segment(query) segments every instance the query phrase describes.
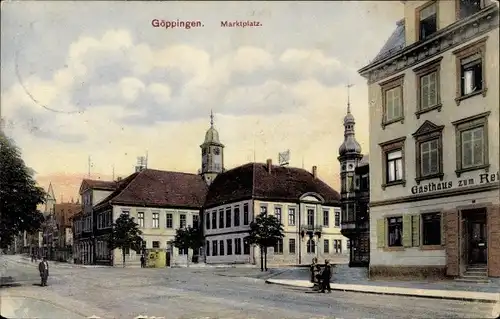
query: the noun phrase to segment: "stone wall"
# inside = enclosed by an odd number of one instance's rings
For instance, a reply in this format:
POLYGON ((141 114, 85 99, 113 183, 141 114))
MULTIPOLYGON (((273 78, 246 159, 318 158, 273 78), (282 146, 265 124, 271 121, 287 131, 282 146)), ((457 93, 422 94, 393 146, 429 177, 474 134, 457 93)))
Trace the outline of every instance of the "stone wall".
POLYGON ((487 225, 488 233, 488 275, 492 277, 500 277, 500 207, 497 205, 488 207, 487 215, 488 217, 488 227, 487 225))

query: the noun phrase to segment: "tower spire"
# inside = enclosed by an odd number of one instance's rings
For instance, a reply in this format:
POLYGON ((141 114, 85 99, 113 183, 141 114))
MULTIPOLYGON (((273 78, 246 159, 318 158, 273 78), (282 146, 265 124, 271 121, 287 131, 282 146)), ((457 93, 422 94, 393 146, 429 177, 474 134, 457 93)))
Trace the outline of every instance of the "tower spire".
POLYGON ((211 109, 210 118, 210 123, 211 127, 213 127, 214 121, 213 111, 211 109))
POLYGON ((355 85, 351 84, 347 84, 347 113, 351 113, 350 106, 350 88, 355 85))

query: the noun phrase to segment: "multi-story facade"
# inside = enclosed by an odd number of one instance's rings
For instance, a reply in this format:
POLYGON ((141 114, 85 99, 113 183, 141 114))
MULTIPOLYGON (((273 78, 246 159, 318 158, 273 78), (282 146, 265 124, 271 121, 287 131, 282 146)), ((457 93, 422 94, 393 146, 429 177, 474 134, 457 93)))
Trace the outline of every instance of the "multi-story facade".
MULTIPOLYGON (((119 248, 112 251, 107 247, 107 238, 111 231, 112 224, 121 214, 127 214, 134 219, 142 233, 146 251, 150 249, 161 249, 166 251, 167 259, 167 265, 180 265, 186 264, 189 257, 192 261, 192 256, 198 256, 199 252, 190 250, 186 252, 173 247, 172 243, 178 228, 183 228, 188 226, 199 227, 199 213, 208 187, 200 175, 177 172, 163 171, 151 169, 145 169, 131 175, 120 182, 116 190, 94 206, 94 213, 96 220, 96 227, 95 236, 96 242, 95 263, 106 265, 122 265, 122 252, 119 248)), ((133 266, 139 266, 141 253, 130 250, 125 252, 126 263, 133 266)))
POLYGON ((80 211, 81 207, 80 203, 77 201, 76 203, 72 201, 72 202, 63 203, 59 203, 55 204, 54 209, 54 217, 57 229, 54 236, 55 243, 54 248, 54 259, 57 260, 65 261, 71 258, 72 252, 73 237, 72 226, 70 219, 77 213, 80 211))
POLYGON ((95 255, 96 239, 95 234, 97 225, 93 208, 95 205, 99 203, 109 195, 118 187, 119 182, 84 179, 80 187, 79 193, 81 197, 81 211, 73 216, 73 232, 74 236, 73 245, 73 252, 74 258, 77 263, 90 264, 95 264, 95 255))
POLYGON ((404 1, 405 15, 377 57, 359 72, 368 80, 370 108, 370 268, 371 275, 388 275, 407 274, 463 276, 469 266, 482 267, 488 276, 500 277, 499 152, 499 112, 498 69, 499 53, 498 3, 494 1, 460 1, 404 1))
POLYGON ((261 212, 276 216, 284 226, 284 238, 273 248, 268 248, 268 264, 309 264, 314 257, 325 259, 347 258, 347 240, 340 232, 340 217, 339 194, 323 182, 317 176, 317 168, 313 167, 312 173, 302 169, 272 165, 270 158, 266 164, 252 163, 240 166, 218 175, 211 185, 208 192, 203 210, 206 260, 208 264, 246 263, 253 264, 260 259, 260 250, 244 241, 248 233, 250 224, 261 212))
POLYGON ((344 119, 344 140, 339 149, 339 154, 341 185, 341 206, 342 210, 341 219, 341 233, 349 239, 349 267, 364 266, 368 266, 369 260, 369 225, 368 212, 366 203, 368 187, 364 182, 368 177, 368 172, 365 172, 367 166, 366 159, 364 162, 361 147, 355 137, 355 119, 350 110, 350 102, 348 97, 347 113, 344 119))

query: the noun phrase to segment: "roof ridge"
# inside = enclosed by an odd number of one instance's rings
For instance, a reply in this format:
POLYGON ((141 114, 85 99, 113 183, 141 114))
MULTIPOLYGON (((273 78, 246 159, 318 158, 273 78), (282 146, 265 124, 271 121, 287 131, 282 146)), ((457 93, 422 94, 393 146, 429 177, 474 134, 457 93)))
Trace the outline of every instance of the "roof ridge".
POLYGON ((120 183, 117 183, 117 189, 111 192, 111 194, 105 197, 102 201, 98 203, 95 207, 99 206, 107 202, 111 202, 111 200, 118 196, 122 193, 128 188, 132 181, 136 179, 144 170, 139 172, 133 173, 122 180, 121 181, 123 184, 129 178, 131 178, 126 184, 124 188, 120 190, 120 183), (135 174, 136 175, 132 178, 131 177, 135 174), (115 192, 119 192, 115 194, 114 194, 115 192))
POLYGON ((174 173, 186 175, 191 175, 198 176, 198 174, 194 173, 183 172, 167 170, 153 169, 147 168, 149 169, 145 169, 142 171, 155 171, 159 172, 174 173))

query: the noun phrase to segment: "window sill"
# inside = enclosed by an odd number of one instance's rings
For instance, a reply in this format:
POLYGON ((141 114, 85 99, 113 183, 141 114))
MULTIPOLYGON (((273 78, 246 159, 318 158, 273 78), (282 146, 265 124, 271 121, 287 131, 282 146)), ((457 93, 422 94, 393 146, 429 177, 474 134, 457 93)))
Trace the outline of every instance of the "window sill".
POLYGON ((419 119, 421 115, 432 111, 436 110, 441 113, 442 105, 443 104, 439 103, 431 107, 425 109, 419 110, 415 112, 416 118, 419 119))
POLYGON ((383 184, 382 185, 382 189, 384 190, 388 187, 394 186, 401 185, 404 187, 406 186, 406 181, 404 180, 399 180, 401 181, 396 181, 390 182, 383 184))
POLYGON ((484 169, 486 173, 490 171, 489 170, 490 164, 486 164, 478 166, 458 169, 455 171, 457 177, 460 177, 463 173, 472 171, 484 169))
POLYGON ((385 129, 385 127, 389 125, 394 123, 401 122, 401 124, 404 124, 404 117, 400 117, 400 118, 389 120, 391 121, 385 121, 385 120, 381 122, 382 129, 386 130, 385 129))
POLYGON ((446 249, 441 245, 422 245, 421 247, 420 245, 420 250, 441 250, 446 249))
POLYGON ((428 176, 423 176, 415 178, 416 184, 419 185, 421 181, 433 179, 435 179, 439 178, 440 181, 443 181, 444 175, 443 173, 435 173, 437 174, 426 175, 428 176))
POLYGON ((484 98, 485 97, 487 92, 487 88, 484 89, 470 93, 466 95, 460 96, 455 98, 455 101, 457 105, 458 107, 462 101, 467 99, 481 94, 484 98))
POLYGON ((402 246, 398 246, 396 247, 385 247, 382 249, 386 252, 403 251, 406 249, 402 246))

